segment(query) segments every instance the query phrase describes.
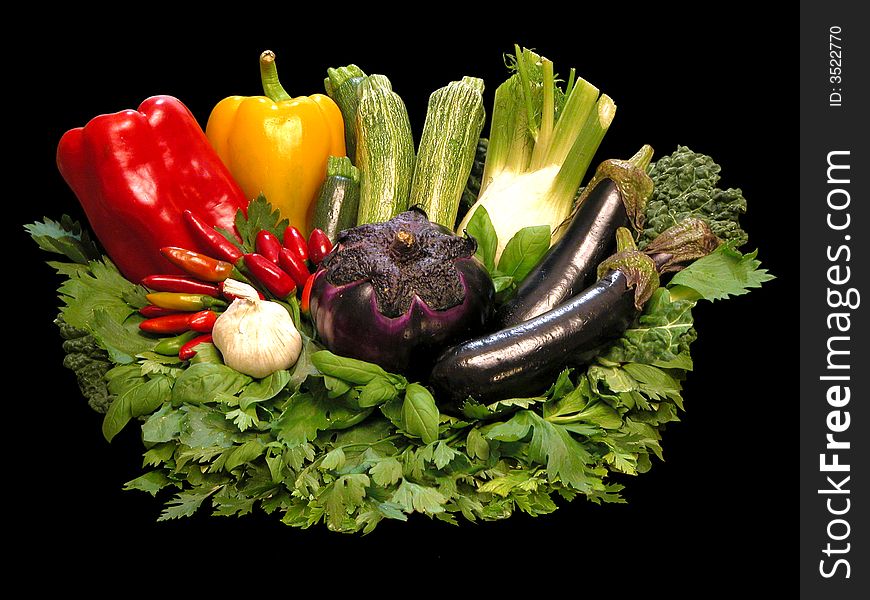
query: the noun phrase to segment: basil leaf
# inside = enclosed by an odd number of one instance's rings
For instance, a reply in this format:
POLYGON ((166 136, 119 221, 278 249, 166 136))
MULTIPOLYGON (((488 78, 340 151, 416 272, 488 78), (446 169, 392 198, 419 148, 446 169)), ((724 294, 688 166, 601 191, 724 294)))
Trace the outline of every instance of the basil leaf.
POLYGON ((496 276, 492 278, 494 287, 496 294, 506 290, 512 286, 514 282, 514 278, 511 276, 496 276))
POLYGON ((102 432, 106 440, 110 441, 135 417, 152 413, 170 398, 172 385, 170 378, 161 375, 128 388, 125 392, 115 399, 105 414, 102 425, 102 432))
POLYGON ((235 395, 253 380, 250 377, 222 364, 208 363, 200 363, 189 366, 178 378, 172 390, 172 402, 175 407, 185 404, 201 404, 213 402, 219 394, 235 395))
POLYGON ((246 387, 239 399, 239 407, 243 410, 245 410, 255 403, 269 400, 275 397, 286 387, 290 380, 290 372, 287 370, 279 370, 258 381, 255 381, 246 387))
POLYGON ((550 244, 550 229, 548 225, 526 227, 518 231, 506 245, 498 263, 498 270, 503 274, 512 276, 516 282, 522 281, 540 260, 549 248, 550 244))
POLYGON ((360 385, 366 384, 376 377, 387 378, 389 374, 376 364, 354 359, 338 356, 329 351, 324 350, 314 353, 311 357, 312 363, 324 375, 343 380, 350 383, 360 385))
POLYGON ((171 379, 163 375, 158 375, 149 380, 142 385, 132 389, 124 395, 129 395, 130 409, 133 417, 149 414, 155 411, 165 402, 170 400, 172 387, 171 379))
POLYGON ((495 256, 498 242, 497 235, 487 210, 483 205, 479 205, 474 214, 469 221, 465 230, 467 234, 475 239, 478 247, 475 255, 484 265, 491 274, 495 267, 495 256))
POLYGON ((374 378, 361 389, 358 399, 358 403, 360 407, 373 407, 384 403, 396 397, 398 393, 396 387, 387 380, 382 378, 374 378))
POLYGON ((126 425, 132 418, 129 396, 129 392, 118 397, 112 402, 103 418, 102 427, 102 432, 105 439, 110 442, 126 425))
POLYGON ((405 397, 402 408, 402 428, 412 436, 419 437, 427 444, 436 441, 438 437, 438 427, 440 415, 432 395, 426 388, 416 382, 406 386, 405 397))

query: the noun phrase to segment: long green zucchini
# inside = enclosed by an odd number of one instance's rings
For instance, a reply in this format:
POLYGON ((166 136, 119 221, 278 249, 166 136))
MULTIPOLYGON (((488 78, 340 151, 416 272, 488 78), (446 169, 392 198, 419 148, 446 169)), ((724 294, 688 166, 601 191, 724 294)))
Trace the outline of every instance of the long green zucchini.
POLYGON ((411 127, 406 107, 399 95, 393 92, 389 79, 382 75, 367 76, 358 86, 359 98, 356 119, 356 158, 355 163, 360 175, 360 198, 357 224, 380 222, 388 220, 408 208, 411 183, 414 175, 415 150, 411 127))
POLYGON ((323 230, 331 241, 335 243, 338 233, 342 230, 356 226, 359 198, 359 173, 348 157, 339 157, 329 156, 328 161, 326 179, 322 185, 315 206, 312 226, 323 230))
POLYGON ((464 76, 461 81, 454 81, 432 93, 429 99, 426 117, 417 155, 409 205, 418 205, 426 212, 430 220, 452 229, 455 223, 461 198, 474 162, 477 146, 485 121, 485 111, 483 97, 484 83, 482 79, 464 76))
POLYGON ((367 75, 357 66, 352 64, 342 67, 327 69, 327 77, 324 81, 324 86, 328 96, 336 102, 342 114, 345 125, 345 140, 347 156, 353 161, 355 156, 356 146, 356 117, 359 98, 358 87, 367 75))

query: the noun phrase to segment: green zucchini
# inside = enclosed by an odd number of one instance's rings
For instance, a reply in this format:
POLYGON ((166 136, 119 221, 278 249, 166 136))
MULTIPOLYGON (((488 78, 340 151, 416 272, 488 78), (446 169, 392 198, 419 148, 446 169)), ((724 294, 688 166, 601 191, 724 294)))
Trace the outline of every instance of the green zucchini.
POLYGON ((407 109, 400 96, 394 92, 388 78, 382 75, 370 75, 360 83, 356 120, 356 158, 355 163, 360 175, 360 198, 357 224, 384 222, 408 208, 411 183, 414 175, 415 147, 407 109))
POLYGON ((356 226, 359 198, 359 173, 348 157, 339 157, 329 156, 328 161, 326 178, 320 189, 313 216, 312 227, 322 229, 334 244, 338 233, 342 230, 356 226))
POLYGON ((426 212, 430 220, 452 229, 456 220, 462 195, 472 169, 478 144, 485 120, 485 111, 483 97, 484 83, 482 79, 464 76, 461 81, 454 81, 432 93, 429 99, 426 116, 418 150, 410 196, 409 205, 417 205, 426 212))
POLYGON ((356 146, 356 132, 355 123, 359 96, 358 91, 359 86, 367 75, 357 66, 352 64, 347 66, 327 69, 327 77, 324 81, 324 86, 328 96, 336 102, 342 114, 345 125, 345 141, 347 156, 353 161, 355 156, 356 146))

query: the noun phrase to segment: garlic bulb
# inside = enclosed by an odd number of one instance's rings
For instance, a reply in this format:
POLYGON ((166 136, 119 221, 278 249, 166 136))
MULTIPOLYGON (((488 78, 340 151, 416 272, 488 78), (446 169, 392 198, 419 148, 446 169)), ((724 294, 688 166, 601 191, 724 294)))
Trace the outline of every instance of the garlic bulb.
POLYGON ((275 302, 246 297, 239 297, 234 300, 225 312, 218 317, 212 331, 213 343, 221 351, 225 365, 256 378, 262 378, 276 371, 289 368, 297 361, 302 349, 302 339, 290 315, 284 307, 275 302))

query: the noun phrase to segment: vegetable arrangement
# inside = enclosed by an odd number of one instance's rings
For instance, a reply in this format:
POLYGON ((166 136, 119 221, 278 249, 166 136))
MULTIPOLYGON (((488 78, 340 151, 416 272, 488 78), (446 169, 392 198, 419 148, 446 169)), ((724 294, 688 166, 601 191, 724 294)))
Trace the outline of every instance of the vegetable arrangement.
POLYGON ((737 220, 747 207, 739 189, 718 189, 719 168, 711 158, 682 147, 656 161, 648 144, 627 160, 599 160, 588 182, 585 175, 615 115, 615 102, 571 71, 563 83, 548 59, 518 46, 508 63, 512 74, 496 90, 489 136, 485 137, 484 81, 466 75, 432 92, 418 148, 403 100, 388 78, 351 65, 326 69, 325 93, 291 99, 278 82, 274 53, 264 52, 259 63, 265 96, 232 96, 218 103, 203 131, 177 98, 153 97, 137 110, 101 116, 62 138, 57 164, 84 209, 92 231, 66 216, 25 226, 39 247, 67 259, 49 262, 61 277, 58 325, 66 358, 90 407, 104 414, 103 435, 109 442, 126 427, 141 427, 145 472, 125 486, 168 499, 159 520, 186 517, 205 507, 224 517, 262 510, 293 526, 369 533, 384 519, 407 520, 414 512, 449 522, 504 519, 519 511, 538 516, 557 510, 556 499, 622 502, 613 474, 643 474, 662 453, 662 432, 684 407, 680 384, 692 370, 693 307, 747 292, 772 278, 752 253, 739 250, 749 241, 737 220), (125 127, 138 136, 109 135, 111 127, 125 127))

